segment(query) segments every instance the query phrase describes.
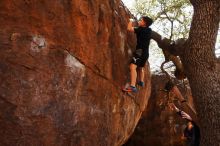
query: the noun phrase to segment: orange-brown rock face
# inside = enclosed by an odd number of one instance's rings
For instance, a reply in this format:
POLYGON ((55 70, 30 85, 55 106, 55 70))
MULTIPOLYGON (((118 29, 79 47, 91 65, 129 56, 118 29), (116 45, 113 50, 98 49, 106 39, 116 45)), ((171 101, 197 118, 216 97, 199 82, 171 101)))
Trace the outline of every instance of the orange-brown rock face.
POLYGON ((149 69, 146 70, 146 86, 137 93, 136 97, 128 96, 120 91, 121 86, 126 82, 128 74, 128 65, 135 39, 133 34, 127 33, 126 28, 129 16, 125 9, 121 4, 119 0, 96 0, 92 1, 78 0, 18 0, 14 1, 2 0, 0 2, 0 136, 0 145, 9 146, 15 145, 26 146, 95 146, 118 146, 123 144, 133 131, 143 111, 147 104, 148 97, 150 93, 150 76, 149 69))

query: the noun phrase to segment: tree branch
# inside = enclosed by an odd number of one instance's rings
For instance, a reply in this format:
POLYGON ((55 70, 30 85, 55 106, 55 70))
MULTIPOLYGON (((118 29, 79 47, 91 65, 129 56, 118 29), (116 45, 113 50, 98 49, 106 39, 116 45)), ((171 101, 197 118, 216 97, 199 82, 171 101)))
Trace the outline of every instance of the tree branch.
POLYGON ((172 42, 172 41, 166 38, 162 38, 162 36, 158 33, 154 31, 152 31, 152 35, 151 38, 157 42, 159 48, 161 48, 163 52, 165 58, 165 62, 172 61, 175 66, 176 66, 175 75, 177 79, 184 79, 185 77, 184 69, 181 61, 179 57, 176 57, 182 54, 184 50, 184 45, 186 41, 185 39, 180 39, 176 42, 172 42))

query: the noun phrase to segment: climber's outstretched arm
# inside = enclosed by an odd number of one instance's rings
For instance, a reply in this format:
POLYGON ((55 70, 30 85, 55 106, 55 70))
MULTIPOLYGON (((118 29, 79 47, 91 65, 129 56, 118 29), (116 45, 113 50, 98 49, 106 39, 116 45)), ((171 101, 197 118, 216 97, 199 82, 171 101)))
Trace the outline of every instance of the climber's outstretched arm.
POLYGON ((190 106, 187 102, 182 95, 180 91, 176 85, 175 84, 171 90, 176 96, 181 103, 181 105, 184 111, 189 111, 190 109, 191 113, 190 111, 191 115, 192 119, 194 119, 196 122, 197 120, 197 118, 195 109, 190 106))
POLYGON ((174 85, 172 89, 172 91, 177 97, 181 102, 185 102, 185 100, 178 88, 178 87, 174 85))
POLYGON ((170 103, 171 108, 177 112, 183 119, 188 119, 186 120, 192 121, 192 117, 191 119, 190 115, 183 111, 178 108, 172 103, 171 105, 170 103))

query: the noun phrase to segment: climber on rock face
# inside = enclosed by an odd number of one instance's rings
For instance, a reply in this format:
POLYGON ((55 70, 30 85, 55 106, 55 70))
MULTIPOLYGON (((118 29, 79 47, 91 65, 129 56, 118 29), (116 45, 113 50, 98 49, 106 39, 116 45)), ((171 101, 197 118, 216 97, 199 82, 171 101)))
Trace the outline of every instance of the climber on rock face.
POLYGON ((176 107, 174 104, 170 104, 170 107, 177 112, 177 114, 181 116, 182 118, 187 120, 187 126, 184 130, 183 134, 183 138, 186 144, 186 146, 199 146, 200 144, 200 129, 199 127, 193 119, 185 112, 176 107))
MULTIPOLYGON (((176 107, 174 103, 172 102, 170 103, 169 104, 170 108, 173 110, 184 119, 187 121, 187 126, 184 130, 183 134, 183 138, 186 145, 187 146, 199 146, 200 144, 200 131, 199 126, 195 123, 196 119, 193 119, 190 115, 176 107)), ((185 107, 186 109, 186 105, 189 106, 187 103, 187 101, 185 100, 177 86, 170 80, 165 84, 165 85, 164 89, 169 92, 173 92, 173 93, 179 102, 180 101, 179 103, 181 103, 183 108, 185 107)), ((193 113, 191 113, 191 115, 196 114, 192 108, 190 107, 189 107, 193 113)))
POLYGON ((149 56, 149 47, 151 36, 151 32, 152 32, 151 28, 149 28, 153 21, 152 19, 146 16, 144 16, 138 21, 138 25, 139 26, 135 27, 131 24, 134 22, 130 21, 128 24, 128 28, 127 26, 128 31, 133 32, 136 34, 137 41, 136 48, 131 61, 130 64, 130 85, 123 88, 123 91, 128 92, 137 92, 136 84, 137 76, 139 76, 139 80, 137 84, 142 87, 144 86, 144 67, 149 56))

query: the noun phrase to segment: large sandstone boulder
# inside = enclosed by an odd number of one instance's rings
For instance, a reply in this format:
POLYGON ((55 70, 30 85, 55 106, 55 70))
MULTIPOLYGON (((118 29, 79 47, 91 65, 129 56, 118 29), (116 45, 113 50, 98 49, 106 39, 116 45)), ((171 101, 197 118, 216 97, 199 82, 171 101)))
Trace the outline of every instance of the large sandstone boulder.
POLYGON ((146 106, 150 92, 150 79, 149 66, 146 67, 146 86, 142 89, 134 96, 129 96, 121 92, 121 87, 127 80, 129 72, 128 65, 132 50, 135 45, 135 39, 133 34, 127 32, 126 27, 130 15, 119 0, 49 0, 1 0, 0 3, 0 136, 0 146, 13 146, 17 145, 22 146, 119 146, 123 144, 132 133, 146 106))

